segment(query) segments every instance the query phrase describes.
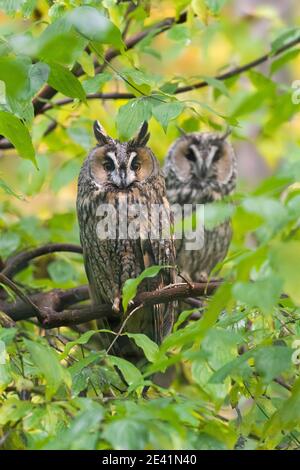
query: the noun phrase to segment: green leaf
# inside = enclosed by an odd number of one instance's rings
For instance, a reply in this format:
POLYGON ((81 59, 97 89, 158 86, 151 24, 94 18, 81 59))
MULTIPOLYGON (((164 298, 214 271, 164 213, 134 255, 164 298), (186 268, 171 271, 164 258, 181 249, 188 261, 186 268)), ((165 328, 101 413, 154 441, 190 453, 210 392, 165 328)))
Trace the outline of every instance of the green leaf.
POLYGON ((202 387, 202 388, 209 396, 217 406, 221 405, 229 391, 228 380, 226 384, 222 383, 211 383, 210 379, 213 373, 205 360, 199 358, 199 359, 193 361, 191 370, 192 376, 195 382, 202 387))
POLYGON ((9 113, 4 111, 0 111, 0 134, 4 135, 13 145, 16 149, 19 155, 23 158, 31 160, 36 167, 35 151, 33 147, 30 135, 27 129, 24 125, 18 118, 13 115, 9 113))
POLYGON ((154 83, 152 77, 150 77, 143 72, 139 70, 135 69, 130 69, 122 72, 122 77, 127 80, 126 85, 129 91, 135 94, 135 96, 150 95, 153 84, 154 83))
POLYGON ((292 364, 291 359, 292 353, 292 349, 288 347, 282 346, 268 346, 266 347, 260 348, 256 351, 254 355, 255 361, 255 367, 258 374, 262 376, 263 382, 267 384, 277 377, 281 374, 288 371, 292 364))
POLYGON ((231 114, 231 117, 237 118, 238 117, 246 115, 244 114, 249 114, 254 112, 261 108, 261 107, 265 100, 266 100, 267 96, 264 92, 265 91, 256 91, 248 94, 249 95, 244 96, 240 103, 236 106, 234 110, 231 114))
POLYGON ((83 369, 87 367, 91 364, 100 360, 104 358, 105 352, 92 352, 92 353, 76 362, 71 366, 68 369, 72 377, 72 380, 76 375, 80 374, 83 369))
POLYGON ((24 198, 22 195, 18 194, 9 186, 8 185, 1 177, 0 180, 0 189, 2 189, 5 193, 15 197, 18 199, 23 200, 24 198))
POLYGON ((64 283, 74 278, 73 265, 68 262, 64 260, 59 260, 51 262, 48 266, 47 269, 52 280, 57 283, 64 283))
POLYGON ((282 291, 282 280, 277 276, 273 275, 265 279, 254 281, 256 282, 237 282, 233 287, 232 291, 235 298, 239 301, 251 307, 257 307, 261 309, 265 314, 270 314, 277 303, 279 299, 280 295, 282 291))
POLYGON ((94 77, 95 73, 94 63, 93 58, 93 56, 89 54, 84 50, 81 55, 77 60, 77 62, 81 65, 84 72, 91 77, 94 77))
POLYGON ((48 79, 50 71, 50 69, 49 65, 41 62, 37 62, 30 67, 29 71, 29 75, 31 94, 33 96, 36 94, 48 79))
POLYGON ((68 371, 62 367, 54 350, 47 345, 25 339, 24 342, 34 364, 37 368, 40 375, 44 377, 46 381, 46 398, 49 399, 55 394, 60 386, 64 383, 70 388, 71 384, 71 377, 68 371))
POLYGON ((96 402, 89 399, 85 399, 88 403, 87 409, 78 414, 71 422, 68 427, 59 432, 58 436, 44 446, 43 449, 52 450, 91 450, 96 449, 96 444, 98 439, 99 427, 104 415, 104 411, 102 406, 96 402))
POLYGON ((219 14, 221 10, 228 0, 205 0, 205 3, 208 9, 215 15, 219 14))
POLYGON ((240 356, 234 359, 223 366, 215 372, 213 374, 210 378, 209 383, 221 383, 229 376, 236 377, 238 376, 243 378, 247 378, 252 374, 252 370, 247 361, 253 356, 253 351, 248 351, 240 356))
POLYGON ((300 379, 298 378, 294 384, 291 395, 282 405, 272 416, 270 420, 266 422, 263 432, 263 435, 267 440, 276 434, 276 433, 282 436, 282 431, 293 430, 298 427, 300 418, 300 379))
POLYGON ((21 242, 19 234, 15 232, 4 232, 2 231, 0 239, 0 256, 6 258, 14 252, 15 252, 18 247, 20 246, 20 242, 21 242))
MULTIPOLYGON (((89 151, 94 145, 94 140, 89 128, 88 130, 82 121, 78 121, 73 125, 69 126, 67 129, 67 133, 74 142, 79 145, 84 149, 89 151)), ((79 169, 78 167, 80 164, 78 159, 73 159, 66 163, 62 166, 61 170, 65 169, 64 173, 66 177, 67 169, 73 175, 79 174, 79 169), (77 167, 77 170, 74 168, 77 167)), ((53 182, 54 186, 56 184, 53 182)))
POLYGON ((220 80, 213 77, 203 76, 201 76, 202 79, 208 83, 208 85, 216 89, 222 94, 228 97, 230 97, 229 91, 228 90, 224 82, 220 80))
POLYGON ((300 257, 300 241, 296 240, 292 240, 284 243, 279 243, 274 246, 270 253, 270 261, 272 266, 276 272, 282 279, 284 292, 289 295, 296 304, 300 306, 300 291, 299 287, 300 283, 300 273, 299 269, 300 257))
POLYGON ((178 101, 173 101, 175 102, 164 103, 153 107, 153 115, 156 119, 159 123, 160 122, 166 132, 169 122, 172 120, 176 118, 181 114, 185 107, 184 103, 182 103, 178 101))
POLYGON ((113 449, 118 450, 144 450, 148 437, 148 431, 145 425, 142 423, 133 419, 124 418, 116 420, 108 424, 105 428, 103 432, 103 438, 109 442, 113 449))
POLYGON ((19 187, 25 195, 32 196, 40 192, 44 184, 46 179, 49 174, 49 159, 43 155, 39 155, 37 158, 38 171, 32 165, 28 160, 22 160, 18 166, 17 170, 17 174, 19 183, 19 187))
POLYGON ((58 91, 69 97, 73 98, 77 98, 83 101, 86 99, 85 93, 83 88, 80 82, 74 75, 74 74, 65 67, 57 63, 49 62, 51 69, 48 81, 49 85, 58 91))
POLYGON ((9 345, 14 339, 18 331, 17 328, 1 328, 0 326, 0 341, 4 342, 7 345, 9 345))
POLYGON ((122 303, 124 311, 126 312, 128 307, 129 302, 136 296, 137 291, 138 287, 142 281, 146 278, 150 278, 154 277, 158 275, 161 269, 168 267, 166 266, 154 266, 147 267, 137 278, 132 279, 128 279, 124 284, 122 291, 122 303))
POLYGON ((55 193, 59 191, 59 190, 67 185, 73 181, 75 181, 79 173, 81 165, 78 159, 75 159, 68 161, 61 166, 57 171, 54 176, 51 183, 51 187, 55 193))
POLYGON ((178 318, 173 327, 173 330, 176 331, 182 323, 184 323, 193 313, 198 312, 198 309, 196 307, 195 309, 191 309, 182 311, 178 317, 178 318))
POLYGON ((77 8, 76 8, 69 14, 68 19, 80 34, 91 41, 107 44, 111 44, 118 48, 123 46, 122 36, 120 31, 107 17, 100 13, 100 11, 95 8, 88 6, 82 6, 77 8))
POLYGON ((217 201, 207 204, 205 204, 204 209, 204 225, 206 230, 211 230, 218 225, 221 224, 230 218, 234 212, 235 208, 232 204, 221 201, 217 201))
POLYGON ((6 95, 11 98, 22 100, 26 100, 30 97, 29 68, 31 65, 31 61, 29 61, 20 57, 15 58, 11 57, 7 57, 3 56, 5 57, 0 57, 0 80, 4 81, 6 86, 6 95))
POLYGON ((168 31, 167 35, 169 39, 176 41, 182 41, 185 43, 190 40, 190 32, 188 28, 184 25, 176 24, 168 31))
POLYGON ((271 49, 273 53, 285 45, 289 42, 292 41, 297 38, 300 38, 300 28, 298 27, 291 27, 293 28, 289 28, 282 32, 273 40, 271 45, 271 49))
POLYGON ((293 60, 299 55, 300 51, 300 49, 295 49, 287 51, 285 54, 283 54, 277 59, 272 62, 270 70, 272 75, 282 68, 285 65, 289 62, 293 60))
POLYGON ((89 42, 75 31, 68 22, 66 18, 63 17, 54 23, 50 24, 44 31, 38 39, 37 44, 38 47, 37 56, 47 62, 49 61, 67 65, 73 65, 75 61, 79 58, 87 44, 89 42))
POLYGON ((216 328, 209 330, 202 343, 201 350, 206 354, 207 361, 212 369, 215 370, 221 367, 230 361, 237 356, 237 345, 243 341, 243 339, 241 335, 233 331, 229 331, 219 328, 216 328))
POLYGON ((119 133, 122 138, 126 140, 132 138, 144 122, 149 120, 151 116, 152 108, 151 103, 149 98, 143 98, 133 99, 126 104, 120 107, 118 113, 116 120, 116 125, 119 133))
POLYGON ((125 335, 132 339, 133 339, 137 346, 141 348, 144 352, 145 356, 149 362, 155 362, 159 354, 159 350, 158 345, 154 342, 147 336, 145 334, 137 333, 125 333, 125 335))
POLYGON ((112 78, 111 74, 107 72, 103 72, 101 73, 94 76, 96 77, 89 78, 83 81, 82 85, 86 94, 89 94, 98 92, 100 88, 112 78))
POLYGON ((31 411, 32 405, 29 401, 21 401, 14 397, 9 397, 11 398, 7 398, 1 406, 0 423, 1 427, 8 424, 13 425, 31 411))
POLYGON ((87 343, 93 335, 97 333, 97 330, 92 330, 88 331, 83 334, 76 340, 68 342, 65 347, 63 352, 60 357, 60 360, 65 359, 68 355, 73 347, 77 345, 82 345, 87 343))
POLYGON ((211 299, 203 317, 198 321, 193 324, 189 324, 183 329, 179 329, 164 339, 160 349, 161 352, 165 352, 171 348, 174 347, 178 348, 189 344, 194 341, 195 341, 197 345, 200 344, 209 329, 213 327, 223 309, 228 302, 231 296, 231 286, 225 283, 218 288, 218 289, 211 299))
POLYGON ((109 361, 120 370, 125 379, 128 384, 129 385, 138 384, 142 384, 143 382, 143 378, 141 373, 137 367, 135 366, 130 362, 122 358, 114 356, 109 355, 109 361))

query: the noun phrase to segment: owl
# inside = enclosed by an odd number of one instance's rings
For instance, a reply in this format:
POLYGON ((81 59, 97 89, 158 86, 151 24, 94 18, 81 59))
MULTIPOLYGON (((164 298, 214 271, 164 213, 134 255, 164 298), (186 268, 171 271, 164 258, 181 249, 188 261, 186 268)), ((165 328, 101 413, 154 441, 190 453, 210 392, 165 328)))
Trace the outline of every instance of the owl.
POLYGON ((204 228, 202 240, 199 249, 191 250, 187 249, 187 241, 184 235, 176 241, 177 263, 180 270, 187 279, 197 281, 205 281, 217 263, 221 262, 226 256, 232 235, 230 220, 226 220, 210 230, 205 228, 205 209, 211 203, 219 200, 232 193, 236 185, 237 169, 235 153, 232 146, 227 139, 228 133, 223 135, 209 132, 184 134, 175 141, 168 151, 164 167, 168 200, 171 205, 178 204, 182 207, 187 204, 192 205, 191 214, 195 213, 195 204, 204 204, 204 228))
MULTIPOLYGON (((148 267, 155 265, 168 266, 154 277, 144 279, 138 289, 138 293, 163 287, 173 283, 175 279, 175 251, 172 230, 172 219, 166 195, 165 182, 157 160, 150 148, 146 146, 149 136, 147 123, 143 124, 137 136, 128 142, 121 142, 108 136, 97 120, 94 125, 94 129, 97 145, 89 154, 82 166, 78 180, 77 211, 84 262, 93 304, 111 304, 115 314, 98 322, 99 329, 105 329, 117 333, 127 316, 122 310, 122 289, 126 281, 137 277, 148 267), (168 227, 162 231, 163 225, 168 227)), ((173 322, 175 302, 167 305, 156 305, 139 309, 128 318, 124 331, 128 333, 143 333, 159 344, 171 329, 173 322)), ((135 363, 139 362, 143 356, 142 351, 126 335, 122 335, 115 341, 110 353, 127 359, 135 363)), ((108 333, 100 333, 104 350, 109 348, 116 335, 108 333)))

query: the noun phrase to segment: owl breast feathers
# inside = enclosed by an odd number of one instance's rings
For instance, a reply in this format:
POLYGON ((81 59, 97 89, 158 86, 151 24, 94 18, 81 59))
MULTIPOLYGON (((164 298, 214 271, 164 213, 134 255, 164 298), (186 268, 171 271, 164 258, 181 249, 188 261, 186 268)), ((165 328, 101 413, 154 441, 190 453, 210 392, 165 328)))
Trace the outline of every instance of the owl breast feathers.
MULTIPOLYGON (((166 196, 164 179, 155 156, 146 145, 149 136, 146 122, 142 127, 137 137, 131 141, 122 143, 106 135, 97 121, 93 128, 99 145, 90 152, 81 169, 78 182, 77 211, 85 266, 93 304, 111 304, 118 315, 97 321, 99 329, 107 329, 117 333, 124 319, 120 302, 123 284, 129 279, 137 277, 146 268, 153 265, 175 266, 175 247, 170 228, 172 224, 169 206, 166 196), (168 230, 162 233, 163 219, 167 219, 168 230), (158 216, 152 213, 153 205, 160 208, 158 216)), ((136 311, 127 321, 125 331, 133 333, 143 333, 159 344, 172 328, 175 304, 171 303, 167 305, 158 305, 136 311)), ((118 338, 110 354, 122 356, 137 363, 143 356, 142 351, 125 335, 118 338)), ((139 292, 161 288, 175 281, 174 269, 163 269, 155 278, 146 279, 139 285, 139 292)), ((103 348, 107 349, 116 336, 111 334, 101 333, 103 348)))
POLYGON ((204 227, 201 247, 193 250, 187 248, 187 240, 185 235, 176 241, 177 263, 182 273, 188 278, 195 281, 206 279, 215 266, 225 258, 232 236, 230 220, 226 220, 222 223, 209 230, 205 228, 205 206, 215 201, 221 200, 225 196, 231 194, 235 187, 237 174, 235 153, 232 146, 226 139, 227 135, 222 135, 215 133, 197 133, 185 134, 176 140, 169 150, 166 159, 164 169, 168 199, 171 205, 177 204, 181 206, 192 205, 192 214, 196 209, 196 204, 204 205, 204 227))

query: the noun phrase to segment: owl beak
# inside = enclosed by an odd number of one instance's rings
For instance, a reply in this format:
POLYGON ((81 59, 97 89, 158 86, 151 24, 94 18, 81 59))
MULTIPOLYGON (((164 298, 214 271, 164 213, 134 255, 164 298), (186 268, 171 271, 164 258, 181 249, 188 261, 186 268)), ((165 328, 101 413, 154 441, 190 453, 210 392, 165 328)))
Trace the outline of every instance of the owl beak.
POLYGON ((197 177, 199 178, 203 178, 205 176, 206 170, 205 164, 201 156, 200 155, 197 159, 196 164, 196 169, 197 177))
POLYGON ((127 186, 126 176, 126 172, 125 170, 121 170, 120 173, 120 183, 119 187, 122 189, 125 189, 127 186))

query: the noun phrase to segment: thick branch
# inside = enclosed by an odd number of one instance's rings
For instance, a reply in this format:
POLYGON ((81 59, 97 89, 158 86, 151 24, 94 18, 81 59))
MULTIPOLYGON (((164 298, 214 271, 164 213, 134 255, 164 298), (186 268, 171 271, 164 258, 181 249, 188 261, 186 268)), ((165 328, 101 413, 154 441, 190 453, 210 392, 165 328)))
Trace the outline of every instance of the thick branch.
MULTIPOLYGON (((39 293, 31 297, 33 303, 43 311, 43 316, 41 324, 44 328, 51 328, 78 324, 105 317, 117 315, 112 311, 111 305, 101 305, 94 307, 90 305, 74 309, 65 309, 68 306, 87 299, 89 295, 87 286, 80 286, 80 287, 64 291, 56 289, 47 293, 39 293)), ((193 283, 190 285, 186 283, 175 284, 169 287, 150 292, 144 292, 138 295, 133 302, 128 313, 142 304, 145 306, 151 306, 157 304, 164 304, 176 300, 193 296, 208 295, 212 294, 220 284, 221 281, 214 281, 207 283, 193 283)), ((27 319, 32 316, 36 316, 36 312, 27 304, 19 300, 13 303, 0 302, 0 309, 8 315, 15 321, 27 319)))
POLYGON ((82 249, 80 245, 69 244, 58 243, 54 244, 49 244, 41 246, 37 248, 19 253, 10 258, 7 259, 4 268, 1 272, 7 277, 11 278, 19 272, 27 267, 28 264, 31 260, 44 255, 56 252, 67 252, 82 253, 82 249))
POLYGON ((40 320, 41 320, 41 312, 38 306, 34 303, 32 299, 25 294, 23 292, 15 283, 8 278, 2 273, 0 273, 0 283, 6 286, 13 292, 14 292, 17 297, 21 299, 21 300, 28 309, 31 310, 34 315, 40 320))
MULTIPOLYGON (((31 301, 37 306, 41 308, 47 307, 48 311, 59 312, 66 308, 79 302, 84 301, 89 299, 89 293, 88 286, 86 285, 66 290, 58 289, 54 289, 48 292, 40 292, 30 296, 31 301)), ((18 299, 13 302, 0 301, 0 310, 4 312, 15 321, 25 320, 31 317, 35 316, 35 312, 28 303, 24 302, 22 299, 18 299)))

